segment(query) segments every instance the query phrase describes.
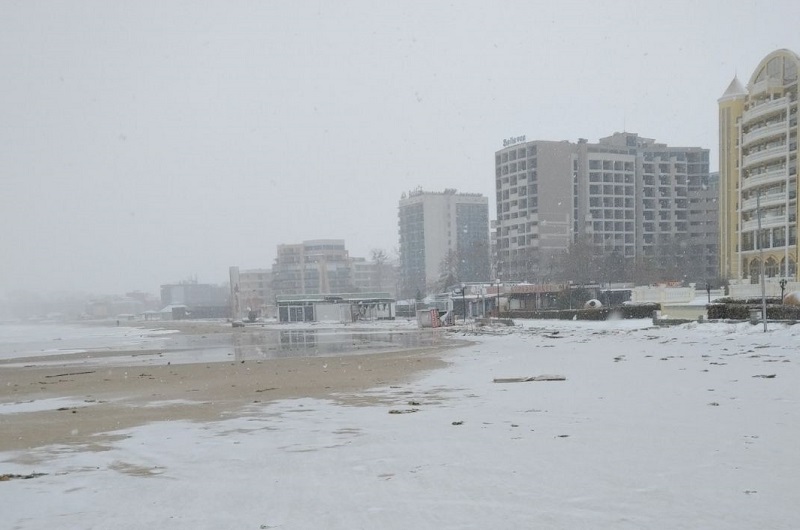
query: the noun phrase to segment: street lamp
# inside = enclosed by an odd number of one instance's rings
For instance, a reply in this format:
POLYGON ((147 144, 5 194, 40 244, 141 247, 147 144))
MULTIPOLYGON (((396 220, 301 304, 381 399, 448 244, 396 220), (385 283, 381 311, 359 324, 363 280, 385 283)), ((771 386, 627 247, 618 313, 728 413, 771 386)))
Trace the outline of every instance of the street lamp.
POLYGON ((706 282, 706 289, 708 297, 708 302, 710 305, 711 301, 710 296, 711 290, 711 286, 710 282, 706 282))
POLYGON ((500 314, 500 280, 498 277, 495 281, 496 285, 496 296, 495 305, 496 317, 499 318, 500 314))
POLYGON ((781 302, 783 305, 784 294, 785 288, 787 284, 787 280, 783 277, 779 282, 779 283, 781 290, 781 302))
POLYGON ((463 282, 461 285, 462 303, 463 310, 464 314, 464 324, 466 324, 467 314, 467 310, 465 302, 465 292, 466 286, 463 282))

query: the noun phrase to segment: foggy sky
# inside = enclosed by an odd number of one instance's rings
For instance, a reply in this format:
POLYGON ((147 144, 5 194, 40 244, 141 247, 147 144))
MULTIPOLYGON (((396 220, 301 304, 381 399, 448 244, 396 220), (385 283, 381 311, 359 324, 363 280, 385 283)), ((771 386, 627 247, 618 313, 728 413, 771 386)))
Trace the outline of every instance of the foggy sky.
POLYGON ((270 268, 277 244, 322 238, 344 238, 351 255, 368 257, 371 248, 397 249, 397 204, 402 192, 420 186, 431 192, 451 188, 488 195, 494 218, 494 155, 505 137, 524 135, 530 140, 594 140, 622 129, 671 144, 711 148, 711 170, 717 170, 717 101, 736 72, 745 84, 760 60, 776 48, 800 49, 797 0, 762 2, 502 2, 91 1, 53 2, 3 0, 0 5, 0 295, 13 290, 120 292, 140 290, 156 293, 159 285, 195 277, 202 282, 223 283, 229 266, 270 268))

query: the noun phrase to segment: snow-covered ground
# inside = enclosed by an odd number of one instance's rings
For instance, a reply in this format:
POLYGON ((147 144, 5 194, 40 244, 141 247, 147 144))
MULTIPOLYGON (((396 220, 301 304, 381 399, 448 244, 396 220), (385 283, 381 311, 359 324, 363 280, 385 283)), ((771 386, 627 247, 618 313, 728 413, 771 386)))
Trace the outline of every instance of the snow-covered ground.
POLYGON ((403 386, 373 389, 360 407, 331 400, 300 399, 257 405, 227 420, 211 423, 163 422, 98 438, 102 450, 62 446, 42 448, 31 453, 0 453, 0 473, 48 473, 35 479, 0 482, 1 527, 18 529, 71 528, 403 529, 434 528, 794 529, 800 526, 797 507, 800 500, 800 397, 799 374, 800 326, 771 325, 767 334, 760 325, 711 323, 652 329, 650 320, 602 322, 529 322, 479 335, 465 334, 476 343, 444 354, 452 364, 403 386), (541 375, 564 375, 565 381, 497 383, 493 379, 541 375))

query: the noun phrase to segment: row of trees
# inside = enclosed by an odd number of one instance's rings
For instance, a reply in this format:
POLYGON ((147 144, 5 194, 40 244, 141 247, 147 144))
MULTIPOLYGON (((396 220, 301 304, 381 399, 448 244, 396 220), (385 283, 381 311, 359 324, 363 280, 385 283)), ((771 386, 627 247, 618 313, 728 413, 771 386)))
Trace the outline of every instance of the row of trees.
POLYGON ((709 280, 705 273, 705 256, 685 243, 676 242, 658 247, 655 256, 631 258, 624 256, 618 252, 605 253, 590 243, 580 241, 572 244, 566 251, 547 254, 534 250, 518 255, 512 262, 497 264, 505 279, 550 282, 564 282, 571 281, 578 284, 626 282, 641 285, 670 281, 690 281, 701 282, 709 280))
POLYGON ((484 242, 474 242, 464 249, 450 250, 441 261, 439 269, 439 278, 431 285, 427 286, 431 292, 443 292, 449 287, 465 282, 479 282, 488 281, 491 275, 490 258, 490 250, 484 242))

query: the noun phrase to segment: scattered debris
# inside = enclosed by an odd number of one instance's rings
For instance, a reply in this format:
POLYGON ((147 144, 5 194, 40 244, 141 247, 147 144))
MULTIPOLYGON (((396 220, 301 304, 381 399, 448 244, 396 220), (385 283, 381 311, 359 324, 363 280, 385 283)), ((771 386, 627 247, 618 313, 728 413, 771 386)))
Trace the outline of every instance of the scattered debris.
POLYGON ((276 387, 267 387, 269 388, 259 389, 255 390, 257 393, 270 391, 279 389, 276 387))
POLYGON ((43 377, 48 378, 52 378, 68 376, 80 375, 89 374, 95 373, 95 371, 83 371, 81 372, 77 372, 67 373, 52 375, 46 375, 43 377))
POLYGON ((408 405, 413 406, 420 406, 421 404, 421 402, 412 400, 413 401, 408 401, 408 405))
POLYGON ((710 406, 719 406, 719 403, 717 402, 711 402, 707 404, 710 406))
POLYGON ((763 378, 768 379, 775 378, 776 376, 776 374, 758 374, 760 375, 755 375, 752 377, 757 378, 763 378))
POLYGON ((16 479, 28 479, 37 478, 46 475, 46 473, 32 473, 27 475, 11 474, 0 474, 0 481, 8 481, 16 479))
POLYGON ((557 437, 562 438, 566 438, 570 436, 566 434, 561 434, 563 435, 557 435, 557 437))
POLYGON ((452 425, 456 426, 461 425, 465 422, 462 420, 460 421, 454 421, 453 420, 452 425))
POLYGON ((389 414, 401 414, 414 413, 419 411, 420 410, 416 408, 412 408, 410 409, 393 409, 389 410, 389 414))
POLYGON ((565 381, 567 376, 559 375, 554 375, 546 374, 544 375, 525 377, 499 378, 492 379, 494 383, 511 383, 520 382, 543 381, 565 381))

